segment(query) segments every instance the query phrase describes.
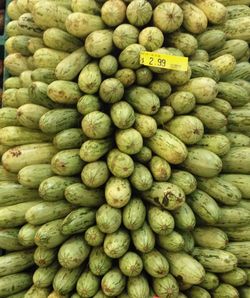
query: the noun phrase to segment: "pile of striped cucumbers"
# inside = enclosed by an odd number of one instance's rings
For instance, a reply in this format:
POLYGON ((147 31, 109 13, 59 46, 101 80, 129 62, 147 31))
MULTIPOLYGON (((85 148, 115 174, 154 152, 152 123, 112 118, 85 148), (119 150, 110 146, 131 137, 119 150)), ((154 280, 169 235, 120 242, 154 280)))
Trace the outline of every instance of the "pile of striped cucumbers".
POLYGON ((4 64, 10 76, 5 80, 0 120, 0 297, 19 298, 107 297, 128 298, 238 298, 250 298, 250 50, 250 0, 45 0, 12 0, 6 9, 11 20, 6 27, 7 38, 5 48, 7 53, 4 64))

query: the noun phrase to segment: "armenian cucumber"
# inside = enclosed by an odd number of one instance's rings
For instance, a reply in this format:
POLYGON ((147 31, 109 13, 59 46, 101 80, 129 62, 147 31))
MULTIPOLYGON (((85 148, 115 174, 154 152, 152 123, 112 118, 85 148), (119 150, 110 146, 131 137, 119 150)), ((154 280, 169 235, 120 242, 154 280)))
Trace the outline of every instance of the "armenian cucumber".
POLYGON ((36 201, 32 201, 16 204, 10 206, 4 207, 0 209, 0 228, 8 228, 17 227, 26 223, 25 217, 25 213, 32 207, 41 202, 42 201, 37 200, 36 201))
POLYGON ((33 190, 14 182, 11 182, 8 181, 4 182, 0 182, 0 190, 1 196, 0 207, 10 206, 16 204, 21 203, 38 200, 39 196, 37 190, 33 190))
POLYGON ((34 238, 36 233, 40 227, 41 226, 35 226, 28 223, 24 224, 26 225, 21 226, 23 227, 19 230, 18 237, 19 243, 26 247, 31 247, 35 246, 34 238))
POLYGON ((53 280, 60 266, 59 265, 57 261, 46 267, 41 267, 37 268, 33 275, 33 282, 35 286, 41 288, 45 288, 51 286, 53 282, 53 280))
POLYGON ((18 172, 18 182, 22 185, 30 188, 37 189, 42 181, 54 175, 49 164, 37 164, 35 165, 30 165, 23 168, 18 172))
POLYGON ((61 266, 68 269, 74 269, 81 266, 83 263, 87 258, 90 252, 90 247, 86 242, 82 236, 76 235, 77 236, 73 236, 66 241, 60 248, 58 254, 58 260, 61 266))
POLYGON ((67 108, 69 109, 53 109, 44 114, 40 119, 39 124, 40 129, 45 133, 49 134, 56 133, 57 133, 63 130, 70 128, 78 127, 80 120, 80 116, 78 112, 74 109, 73 109, 67 108))
POLYGON ((30 250, 26 250, 17 252, 13 252, 6 255, 0 257, 0 277, 20 272, 31 267, 34 263, 33 256, 34 251, 35 250, 31 249, 30 250))
POLYGON ((42 202, 31 208, 26 212, 25 217, 28 223, 35 225, 41 225, 53 220, 63 218, 69 214, 74 208, 74 207, 65 200, 59 200, 61 201, 51 202, 42 202))
POLYGON ((220 203, 224 204, 225 205, 237 205, 241 199, 241 194, 238 188, 233 185, 233 184, 222 179, 218 177, 217 177, 206 179, 202 178, 198 178, 198 188, 206 193, 211 196, 220 203))
POLYGON ((60 229, 63 235, 70 235, 82 232, 86 230, 95 223, 95 210, 89 208, 83 207, 76 210, 75 210, 68 214, 69 215, 65 218, 61 224, 61 228, 60 229))
POLYGON ((196 247, 193 251, 192 253, 193 257, 197 259, 204 267, 207 270, 214 273, 221 273, 228 272, 236 268, 237 266, 237 258, 234 254, 227 251, 222 250, 218 249, 210 249, 206 248, 196 247))
MULTIPOLYGON (((30 274, 26 273, 17 273, 15 274, 11 274, 0 278, 0 293, 1 297, 13 297, 10 295, 13 295, 26 289, 32 285, 32 277, 30 274)), ((24 294, 23 296, 20 297, 24 297, 24 294)))
POLYGON ((50 163, 52 157, 56 154, 57 150, 51 143, 35 143, 33 144, 23 145, 12 148, 8 150, 3 154, 2 159, 2 163, 5 168, 11 172, 16 173, 20 171, 24 167, 29 165, 50 163))
POLYGON ((65 199, 64 192, 68 185, 74 184, 80 181, 80 179, 75 177, 69 177, 53 176, 48 178, 43 181, 42 182, 39 187, 39 194, 42 199, 46 201, 56 201, 65 199))
MULTIPOLYGON (((73 269, 69 269, 61 267, 58 271, 55 276, 53 282, 53 287, 55 290, 57 294, 55 297, 69 297, 63 295, 68 295, 75 287, 76 283, 80 276, 82 271, 82 270, 81 266, 73 269)), ((54 297, 55 296, 53 296, 50 298, 54 297)))
POLYGON ((38 247, 49 248, 54 248, 63 243, 68 237, 62 234, 60 230, 63 220, 64 219, 58 219, 49 222, 41 226, 35 235, 35 242, 38 247))
POLYGON ((14 251, 23 250, 26 248, 21 244, 23 243, 19 243, 18 232, 19 234, 19 229, 17 228, 8 228, 6 229, 1 229, 0 232, 0 245, 1 249, 4 249, 10 251, 14 251))

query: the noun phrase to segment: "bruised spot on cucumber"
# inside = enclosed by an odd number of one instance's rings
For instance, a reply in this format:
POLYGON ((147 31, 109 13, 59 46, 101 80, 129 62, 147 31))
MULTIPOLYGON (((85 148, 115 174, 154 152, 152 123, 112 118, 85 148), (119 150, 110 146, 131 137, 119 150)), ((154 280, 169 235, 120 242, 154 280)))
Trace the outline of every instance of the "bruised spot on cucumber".
POLYGON ((21 151, 15 148, 14 148, 9 151, 10 153, 13 157, 17 157, 21 155, 21 151))

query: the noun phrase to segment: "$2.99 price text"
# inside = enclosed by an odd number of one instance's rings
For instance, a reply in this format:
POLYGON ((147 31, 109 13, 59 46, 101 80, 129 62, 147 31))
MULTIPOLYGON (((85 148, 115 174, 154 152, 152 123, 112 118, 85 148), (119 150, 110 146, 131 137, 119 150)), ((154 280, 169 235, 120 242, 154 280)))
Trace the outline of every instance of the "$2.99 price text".
POLYGON ((151 67, 163 68, 173 70, 183 71, 187 71, 188 67, 188 57, 174 56, 163 54, 144 51, 140 53, 140 64, 151 67))

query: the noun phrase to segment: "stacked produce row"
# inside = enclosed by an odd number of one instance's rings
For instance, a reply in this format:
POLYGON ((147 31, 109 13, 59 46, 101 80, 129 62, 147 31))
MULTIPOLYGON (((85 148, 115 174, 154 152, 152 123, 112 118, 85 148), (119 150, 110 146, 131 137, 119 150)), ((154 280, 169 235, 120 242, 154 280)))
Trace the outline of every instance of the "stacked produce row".
POLYGON ((11 20, 6 29, 7 34, 5 67, 11 75, 4 83, 3 106, 0 110, 0 248, 0 297, 24 298, 87 297, 151 298, 155 296, 163 298, 219 298, 250 297, 250 66, 249 62, 250 22, 250 0, 229 1, 201 0, 181 1, 147 0, 83 0, 12 0, 7 9, 11 20), (144 66, 139 54, 144 51, 190 58, 187 71, 172 70, 153 66, 144 66))
POLYGON ((4 32, 5 14, 5 1, 1 0, 0 3, 0 103, 2 98, 3 79, 3 68, 4 50, 3 40, 4 41, 3 35, 4 37, 4 32))

